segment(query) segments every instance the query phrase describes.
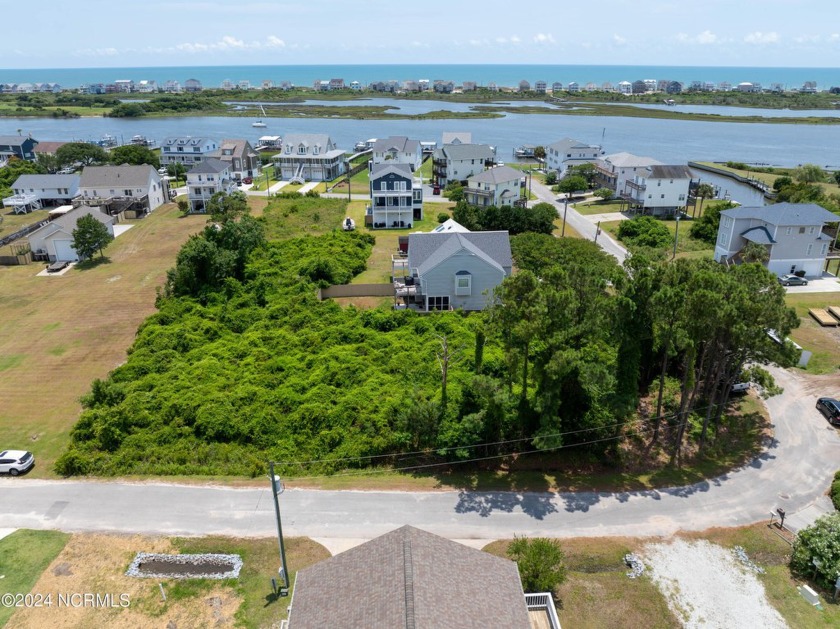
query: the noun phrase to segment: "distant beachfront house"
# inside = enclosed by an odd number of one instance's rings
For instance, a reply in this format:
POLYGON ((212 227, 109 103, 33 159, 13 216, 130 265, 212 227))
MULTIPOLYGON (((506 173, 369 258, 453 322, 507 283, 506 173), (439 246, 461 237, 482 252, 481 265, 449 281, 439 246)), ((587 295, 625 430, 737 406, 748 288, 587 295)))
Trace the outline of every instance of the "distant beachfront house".
POLYGON ((5 163, 11 156, 23 160, 33 161, 36 159, 35 146, 39 143, 30 136, 14 135, 0 135, 0 163, 5 163))
POLYGON ((495 166, 468 178, 467 185, 464 190, 464 198, 468 204, 485 207, 490 206, 502 207, 516 205, 522 198, 522 172, 506 166, 495 166))
POLYGON ((567 88, 566 88, 568 92, 573 93, 577 93, 580 91, 580 87, 578 83, 574 81, 568 83, 567 88))
POLYGON ((184 91, 190 93, 203 91, 203 87, 201 81, 192 78, 188 79, 184 82, 184 91))
POLYGON ((330 137, 325 134, 287 134, 282 141, 283 150, 273 157, 276 170, 284 180, 311 181, 329 181, 338 177, 346 172, 346 158, 345 151, 338 149, 330 137))
POLYGON ((186 173, 190 211, 194 213, 205 213, 207 204, 214 195, 221 192, 229 194, 237 189, 235 181, 231 171, 231 163, 211 157, 198 164, 186 173))
POLYGON ((370 173, 370 191, 371 201, 370 210, 365 220, 373 229, 392 228, 413 228, 414 221, 423 220, 423 198, 421 182, 414 180, 411 167, 408 163, 391 162, 373 164, 370 173))
POLYGON ((559 92, 563 90, 563 86, 561 82, 554 82, 551 89, 553 94, 559 92))
POLYGON ((216 141, 210 138, 202 137, 181 136, 165 138, 161 145, 160 164, 163 168, 171 164, 182 164, 188 169, 192 166, 199 163, 218 150, 218 145, 216 141))
POLYGON ((403 163, 409 165, 412 172, 418 169, 422 162, 422 156, 421 147, 419 141, 410 139, 404 136, 390 136, 390 137, 376 140, 373 145, 372 152, 371 164, 390 163, 403 163))
POLYGON ((839 219, 836 215, 815 204, 779 203, 764 207, 739 207, 722 211, 714 255, 715 260, 721 262, 739 262, 742 249, 749 243, 761 245, 767 250, 769 258, 766 266, 773 274, 780 275, 802 271, 808 276, 821 276, 832 237, 822 232, 825 223, 835 223, 839 219))
POLYGON ((155 80, 141 80, 137 85, 137 92, 144 93, 152 93, 157 92, 158 88, 155 80))
POLYGON ((595 163, 597 171, 596 176, 598 185, 609 188, 620 195, 624 193, 627 181, 632 180, 635 176, 653 165, 662 165, 659 161, 650 157, 637 156, 627 152, 621 152, 602 157, 595 163))
POLYGON ((549 169, 557 172, 559 176, 564 177, 570 167, 586 163, 592 163, 599 159, 603 153, 600 145, 591 145, 569 138, 546 145, 546 164, 549 169))
POLYGON ((182 86, 178 81, 174 80, 167 80, 164 85, 164 91, 168 93, 180 93, 182 90, 182 86))
POLYGON ((617 85, 617 89, 620 94, 629 95, 633 93, 632 83, 628 81, 620 81, 617 85))
POLYGON ((440 148, 436 149, 433 154, 433 179, 440 186, 445 186, 452 181, 464 181, 495 163, 495 152, 492 146, 480 144, 446 144, 440 148))
POLYGON ((135 91, 135 85, 133 80, 127 79, 122 80, 115 80, 114 83, 117 92, 124 93, 130 93, 135 91))
POLYGON ((442 80, 435 80, 433 83, 433 88, 434 92, 439 93, 451 93, 454 89, 454 84, 452 81, 442 80))
POLYGON ((623 191, 619 191, 620 195, 629 201, 631 205, 641 209, 645 212, 655 216, 668 215, 674 215, 685 210, 687 203, 688 195, 691 182, 691 173, 687 166, 677 165, 651 165, 637 173, 632 179, 627 179, 623 191))
POLYGON ((518 91, 521 92, 527 92, 531 90, 531 88, 530 83, 526 80, 521 80, 518 85, 518 91))
POLYGON ((546 81, 539 80, 534 83, 534 92, 538 94, 545 94, 547 90, 547 85, 546 81))

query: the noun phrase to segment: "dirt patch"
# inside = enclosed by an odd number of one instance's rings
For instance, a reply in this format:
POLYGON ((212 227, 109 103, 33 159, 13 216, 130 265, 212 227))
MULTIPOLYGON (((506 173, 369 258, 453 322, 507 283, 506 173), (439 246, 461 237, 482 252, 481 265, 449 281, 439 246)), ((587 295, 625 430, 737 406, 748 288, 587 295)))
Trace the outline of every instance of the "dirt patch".
POLYGON ((52 594, 52 606, 17 610, 7 625, 7 629, 28 629, 32 627, 49 627, 53 629, 64 629, 84 627, 105 627, 121 629, 155 626, 177 629, 234 626, 234 616, 241 602, 231 589, 220 584, 207 587, 195 596, 178 596, 177 581, 137 579, 125 575, 126 569, 139 550, 169 553, 174 550, 168 539, 139 536, 101 535, 75 535, 37 582, 31 593, 52 594), (162 582, 168 600, 163 603, 158 584, 162 582), (59 593, 63 602, 59 605, 59 593))

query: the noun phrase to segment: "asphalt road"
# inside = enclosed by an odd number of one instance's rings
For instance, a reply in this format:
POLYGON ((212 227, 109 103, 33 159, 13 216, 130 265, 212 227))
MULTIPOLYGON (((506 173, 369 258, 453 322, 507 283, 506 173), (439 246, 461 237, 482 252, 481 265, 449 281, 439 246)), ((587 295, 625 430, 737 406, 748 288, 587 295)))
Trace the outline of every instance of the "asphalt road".
MULTIPOLYGON (((803 376, 775 370, 774 374, 786 393, 767 402, 775 425, 775 436, 763 454, 743 468, 716 479, 683 488, 610 494, 588 492, 563 494, 499 492, 368 492, 289 489, 280 496, 284 533, 326 539, 369 539, 407 523, 452 539, 497 539, 519 534, 559 537, 616 535, 631 536, 669 535, 679 530, 701 530, 715 526, 738 526, 769 518, 770 510, 781 506, 792 516, 798 512, 813 518, 840 460, 840 436, 813 407, 817 396, 840 395, 840 379, 805 380, 803 376)), ((0 479, 0 528, 60 529, 67 531, 108 531, 176 535, 202 535, 269 536, 276 533, 270 488, 247 489, 143 483, 32 480, 8 477, 0 479)))

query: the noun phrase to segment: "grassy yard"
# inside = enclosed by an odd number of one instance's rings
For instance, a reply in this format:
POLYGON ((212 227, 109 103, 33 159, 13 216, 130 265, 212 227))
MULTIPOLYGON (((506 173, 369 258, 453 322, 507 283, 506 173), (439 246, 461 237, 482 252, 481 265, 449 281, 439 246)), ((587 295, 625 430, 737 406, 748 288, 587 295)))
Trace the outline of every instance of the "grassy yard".
POLYGON ((108 372, 123 362, 140 323, 154 311, 155 290, 164 283, 166 270, 173 265, 178 250, 189 235, 203 228, 207 219, 203 216, 182 217, 174 204, 166 204, 145 219, 126 222, 134 226, 105 249, 107 261, 83 270, 74 267, 60 277, 36 277, 43 264, 0 268, 0 355, 5 358, 0 365, 0 442, 9 447, 34 451, 37 462, 29 477, 51 477, 53 463, 67 445, 70 430, 76 421, 80 412, 79 398, 89 391, 92 380, 106 377, 108 372))
POLYGON ((27 226, 48 219, 48 210, 43 209, 24 214, 16 214, 9 208, 3 207, 0 216, 0 237, 3 237, 27 226))
MULTIPOLYGON (((22 536, 38 550, 16 555, 30 577, 25 584, 6 583, 16 570, 7 569, 2 591, 53 593, 64 592, 125 594, 131 603, 126 607, 110 606, 68 608, 0 609, 0 627, 6 613, 16 611, 9 627, 50 627, 57 629, 76 627, 114 627, 118 629, 132 629, 136 627, 187 627, 234 626, 250 628, 274 627, 286 617, 291 598, 275 596, 271 589, 271 577, 276 578, 280 562, 276 538, 240 539, 214 537, 193 539, 148 537, 136 535, 77 534, 72 536, 56 533, 21 531, 6 539, 22 536), (243 563, 239 578, 221 581, 209 579, 140 579, 126 576, 125 571, 137 552, 161 553, 229 553, 241 555, 243 563), (60 543, 49 540, 41 541, 47 535, 61 538, 60 543), (159 582, 166 593, 166 602, 161 597, 159 582)), ((286 552, 293 583, 296 571, 331 556, 325 548, 307 538, 286 538, 286 552)), ((4 563, 6 552, 0 553, 0 564, 4 563)))
POLYGON ((819 374, 835 373, 840 367, 840 329, 833 327, 822 327, 807 313, 810 308, 825 308, 829 306, 840 306, 840 297, 835 293, 788 293, 786 303, 795 309, 801 325, 791 333, 790 338, 805 349, 812 352, 811 358, 805 370, 810 373, 819 374))
POLYGON ((620 212, 622 209, 627 207, 627 203, 616 201, 593 201, 595 202, 579 203, 574 206, 577 212, 583 215, 592 215, 606 213, 620 212))
MULTIPOLYGON (((714 249, 708 243, 691 237, 690 232, 692 221, 688 220, 681 220, 679 223, 679 236, 677 246, 677 255, 681 257, 707 257, 712 258, 714 249), (690 254, 686 256, 680 256, 680 254, 690 254)), ((601 228, 605 230, 618 241, 618 229, 621 221, 601 222, 601 228)), ((671 234, 674 234, 677 222, 673 220, 662 220, 662 224, 668 229, 671 234)), ((669 254, 673 252, 673 239, 670 244, 662 250, 669 254)))
MULTIPOLYGON (((19 530, 0 540, 0 576, 2 580, 0 587, 0 593, 24 594, 34 591, 33 588, 43 572, 62 550, 70 537, 68 534, 55 531, 19 530)), ((0 627, 4 627, 16 610, 13 606, 0 605, 0 627)))
MULTIPOLYGON (((758 172, 754 170, 748 169, 747 170, 734 168, 722 164, 711 162, 697 162, 697 163, 713 167, 742 176, 743 177, 760 181, 772 188, 774 182, 777 178, 786 176, 792 177, 795 169, 791 168, 774 168, 772 173, 762 172, 758 172)), ((825 182, 818 183, 826 194, 835 194, 840 192, 840 186, 833 182, 825 182)))

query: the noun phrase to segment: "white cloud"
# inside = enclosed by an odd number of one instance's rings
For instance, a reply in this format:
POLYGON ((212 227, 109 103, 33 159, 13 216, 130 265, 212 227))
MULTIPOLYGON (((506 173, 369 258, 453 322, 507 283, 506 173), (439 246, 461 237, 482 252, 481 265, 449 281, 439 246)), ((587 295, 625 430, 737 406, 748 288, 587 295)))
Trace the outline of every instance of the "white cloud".
POLYGON ((74 54, 77 56, 100 57, 111 57, 119 55, 121 53, 116 48, 110 47, 109 48, 85 49, 77 50, 74 54))
POLYGON ((514 35, 512 37, 511 35, 510 42, 516 44, 517 44, 521 42, 521 40, 518 36, 514 35))
POLYGON ((263 40, 247 41, 228 35, 215 42, 208 43, 200 42, 183 42, 170 47, 158 48, 147 48, 146 52, 162 54, 177 52, 196 54, 224 51, 244 51, 281 49, 288 48, 295 48, 295 45, 289 45, 283 40, 273 35, 268 36, 263 40))
POLYGON ((689 35, 685 33, 678 33, 675 38, 678 42, 689 44, 709 45, 712 44, 719 43, 720 39, 715 34, 708 30, 706 30, 694 36, 689 35))
POLYGON ((840 41, 840 34, 838 33, 834 33, 829 36, 829 41, 834 42, 840 41))
POLYGON ((773 44, 778 43, 780 38, 776 32, 769 32, 765 33, 757 31, 744 36, 744 42, 751 44, 773 44))
POLYGON ((538 34, 534 36, 533 41, 538 44, 554 44, 555 40, 551 34, 538 33, 538 34))
POLYGON ((620 45, 624 45, 627 43, 627 39, 617 34, 613 34, 613 42, 617 45, 622 46, 620 45))

